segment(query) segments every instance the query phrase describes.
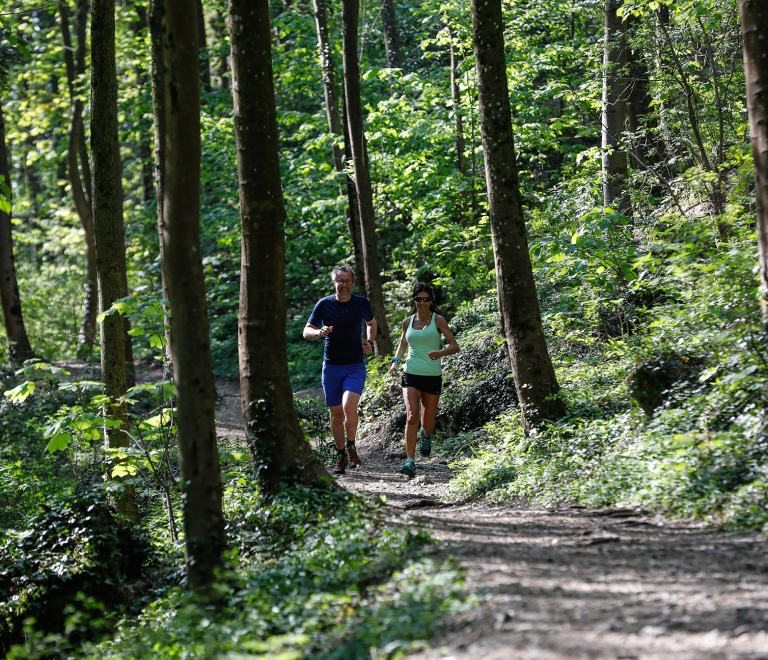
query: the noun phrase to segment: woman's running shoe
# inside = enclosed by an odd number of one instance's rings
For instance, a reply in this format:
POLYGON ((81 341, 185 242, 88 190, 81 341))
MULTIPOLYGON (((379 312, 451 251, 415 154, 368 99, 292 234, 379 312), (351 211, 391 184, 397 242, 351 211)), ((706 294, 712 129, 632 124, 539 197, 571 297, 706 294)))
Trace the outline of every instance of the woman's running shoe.
POLYGON ((420 431, 421 442, 420 445, 420 452, 423 457, 429 457, 431 453, 431 435, 428 439, 424 437, 423 427, 420 431))
POLYGON ((400 473, 404 474, 408 476, 415 476, 415 460, 412 458, 408 458, 400 469, 400 473))

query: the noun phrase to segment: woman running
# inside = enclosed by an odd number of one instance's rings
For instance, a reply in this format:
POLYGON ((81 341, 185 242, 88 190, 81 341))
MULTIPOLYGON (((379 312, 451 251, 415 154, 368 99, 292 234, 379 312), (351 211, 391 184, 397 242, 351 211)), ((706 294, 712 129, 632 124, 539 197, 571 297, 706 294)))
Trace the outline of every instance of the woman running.
POLYGON ((405 436, 407 459, 399 471, 409 476, 415 476, 415 454, 419 424, 419 407, 421 412, 420 454, 427 458, 431 452, 431 437, 435 427, 435 417, 442 386, 441 358, 459 352, 460 348, 446 321, 434 305, 435 293, 430 285, 419 282, 414 285, 412 296, 417 312, 403 321, 401 339, 390 372, 395 378, 407 345, 407 356, 401 381, 407 414, 405 436), (444 349, 440 350, 441 332, 449 343, 444 349))

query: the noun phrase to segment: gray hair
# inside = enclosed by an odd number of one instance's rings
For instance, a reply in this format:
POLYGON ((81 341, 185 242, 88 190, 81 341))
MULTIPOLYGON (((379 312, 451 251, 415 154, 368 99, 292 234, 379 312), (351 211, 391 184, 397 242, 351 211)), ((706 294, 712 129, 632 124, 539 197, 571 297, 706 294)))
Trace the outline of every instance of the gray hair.
POLYGON ((334 280, 341 272, 347 273, 351 276, 353 281, 355 280, 355 271, 353 267, 349 264, 344 263, 335 266, 330 274, 334 280))

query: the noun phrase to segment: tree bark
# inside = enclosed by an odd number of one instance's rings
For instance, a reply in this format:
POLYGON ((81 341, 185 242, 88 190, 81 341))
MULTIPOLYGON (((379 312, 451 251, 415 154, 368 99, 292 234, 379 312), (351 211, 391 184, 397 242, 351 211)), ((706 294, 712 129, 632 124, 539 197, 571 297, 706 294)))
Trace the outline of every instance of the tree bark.
POLYGON ((85 272, 86 276, 84 305, 78 344, 78 353, 86 352, 90 353, 95 341, 96 327, 96 318, 98 311, 98 287, 94 236, 91 205, 92 201, 90 177, 91 175, 82 117, 83 103, 79 96, 77 82, 85 55, 80 42, 85 40, 85 22, 81 19, 86 15, 79 10, 77 17, 77 30, 78 38, 77 49, 73 49, 69 25, 69 11, 67 5, 62 3, 58 6, 67 79, 70 97, 70 119, 67 132, 67 167, 73 201, 85 234, 85 272), (83 176, 81 180, 79 166, 83 167, 83 176), (82 187, 86 181, 86 189, 82 187))
MULTIPOLYGON (((164 0, 151 0, 149 17, 151 44, 151 69, 155 167, 157 223, 161 264, 161 295, 163 300, 169 301, 165 261, 164 236, 164 209, 163 202, 165 195, 165 152, 166 134, 165 101, 165 69, 163 45, 163 28, 164 0)), ((169 309, 164 304, 165 318, 166 357, 172 361, 172 350, 169 309)))
POLYGON ((242 236, 240 301, 238 323, 238 340, 243 419, 256 474, 266 492, 272 491, 284 479, 310 484, 321 484, 328 475, 304 438, 296 416, 287 363, 284 224, 286 218, 281 183, 277 120, 272 73, 271 42, 268 0, 229 0, 230 31, 235 131, 237 146, 242 236))
POLYGON ((216 570, 221 564, 225 541, 221 478, 214 413, 216 395, 213 376, 209 325, 200 240, 200 174, 201 152, 200 123, 200 74, 195 0, 165 0, 163 22, 165 118, 165 171, 163 209, 165 258, 170 307, 172 311, 172 336, 180 470, 184 497, 184 527, 186 542, 186 568, 189 585, 194 589, 205 590, 214 580, 216 570))
MULTIPOLYGON (((346 129, 346 115, 343 125, 339 110, 336 79, 336 70, 331 51, 325 0, 314 0, 314 10, 324 88, 327 119, 330 133, 338 137, 344 137, 344 153, 337 142, 333 146, 333 159, 336 172, 344 173, 349 154, 349 142, 346 129)), ((359 291, 367 292, 360 224, 359 207, 354 181, 349 175, 344 174, 348 203, 346 218, 353 248, 359 291)))
POLYGON ((202 0, 196 0, 197 25, 200 73, 202 89, 207 93, 210 93, 212 89, 206 36, 204 12, 202 4, 202 0))
POLYGON ((516 387, 523 415, 525 433, 549 420, 559 420, 565 413, 564 401, 557 396, 559 388, 545 340, 530 258, 518 180, 506 71, 501 0, 472 0, 472 15, 482 138, 485 158, 489 205, 499 302, 516 387))
MULTIPOLYGON (((216 67, 217 74, 219 78, 221 89, 229 89, 229 78, 227 75, 229 72, 229 66, 228 57, 225 53, 223 48, 219 45, 218 60, 216 67)), ((210 24, 216 36, 216 41, 219 42, 223 39, 223 35, 226 27, 225 20, 221 15, 218 10, 214 10, 211 15, 210 24)))
POLYGON ((402 68, 402 63, 400 49, 400 43, 397 25, 396 13, 394 0, 381 0, 381 11, 387 62, 389 68, 402 68))
POLYGON ((456 138, 457 166, 460 173, 465 176, 467 175, 467 164, 465 152, 465 144, 461 106, 461 100, 456 71, 461 61, 457 55, 454 41, 455 33, 452 27, 448 27, 450 43, 450 64, 451 74, 450 79, 456 138))
POLYGON ((378 327, 376 339, 378 353, 386 355, 392 352, 392 342, 386 317, 381 280, 372 191, 363 121, 359 68, 357 57, 358 23, 359 19, 359 0, 342 0, 343 57, 345 104, 349 124, 350 144, 358 200, 367 292, 378 327))
MULTIPOLYGON (((657 163, 659 159, 658 147, 648 138, 655 135, 658 124, 653 109, 652 100, 649 90, 649 72, 643 51, 638 47, 627 46, 627 62, 628 68, 627 122, 626 126, 632 146, 632 152, 637 155, 640 160, 630 152, 629 156, 633 167, 637 169, 645 169, 645 165, 657 163)), ((640 18, 633 16, 627 19, 630 29, 628 36, 633 36, 640 26, 640 18)))
MULTIPOLYGON (((91 151, 93 162, 93 218, 99 291, 99 306, 102 313, 107 311, 120 296, 120 251, 117 220, 114 139, 116 118, 114 108, 116 89, 115 66, 115 13, 113 0, 93 0, 91 16, 91 151)), ((104 316, 101 326, 101 362, 102 380, 109 396, 115 398, 123 396, 126 391, 126 376, 122 318, 116 314, 104 316)), ((136 503, 134 490, 127 485, 117 499, 118 509, 130 517, 136 518, 136 503)), ((107 428, 107 439, 110 449, 128 446, 128 438, 121 429, 107 428)), ((110 417, 126 422, 126 405, 113 403, 109 408, 110 417)))
MULTIPOLYGON (((114 162, 116 219, 119 245, 120 293, 121 298, 128 296, 127 270, 124 215, 124 191, 122 178, 123 170, 120 149, 118 122, 118 105, 117 76, 115 76, 115 92, 113 108, 114 114, 114 162)), ((132 338, 129 334, 131 327, 130 321, 127 316, 123 316, 125 365, 126 373, 126 387, 130 388, 136 385, 136 379, 132 345, 132 338)))
POLYGON ((602 113, 602 158, 604 206, 613 208, 624 215, 632 214, 628 189, 628 173, 627 156, 623 143, 624 129, 627 117, 627 75, 626 71, 627 57, 626 23, 616 13, 623 0, 605 0, 604 15, 604 47, 602 113))
POLYGON ((742 30, 748 114, 754 162, 754 175, 757 205, 756 224, 758 239, 758 260, 763 316, 766 327, 768 329, 768 7, 759 0, 739 0, 742 30))
MULTIPOLYGON (((0 299, 10 361, 14 364, 18 365, 35 356, 26 332, 22 310, 14 259, 11 215, 0 209, 0 299)), ((11 184, 9 162, 7 153, 4 118, 0 103, 0 179, 10 192, 11 184)))

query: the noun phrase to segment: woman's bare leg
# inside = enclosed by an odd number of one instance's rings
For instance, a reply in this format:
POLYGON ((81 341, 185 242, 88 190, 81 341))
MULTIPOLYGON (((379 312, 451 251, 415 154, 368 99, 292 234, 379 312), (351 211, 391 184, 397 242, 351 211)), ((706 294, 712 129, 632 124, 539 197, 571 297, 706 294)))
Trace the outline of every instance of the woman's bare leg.
POLYGON ((408 458, 415 458, 415 454, 417 438, 417 433, 419 426, 419 406, 422 395, 421 391, 411 387, 403 388, 403 394, 407 413, 405 431, 405 435, 406 453, 408 458))
POLYGON ((436 413, 439 401, 440 395, 436 395, 424 392, 421 392, 421 426, 426 437, 431 437, 435 429, 435 425, 436 413))

